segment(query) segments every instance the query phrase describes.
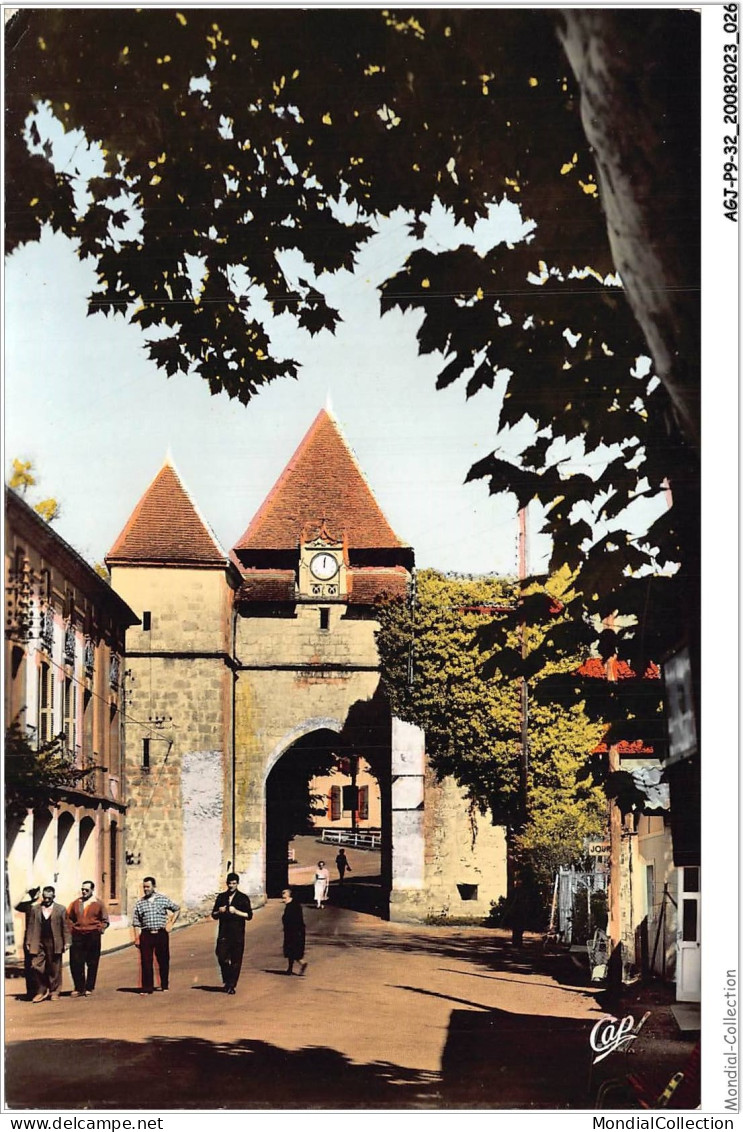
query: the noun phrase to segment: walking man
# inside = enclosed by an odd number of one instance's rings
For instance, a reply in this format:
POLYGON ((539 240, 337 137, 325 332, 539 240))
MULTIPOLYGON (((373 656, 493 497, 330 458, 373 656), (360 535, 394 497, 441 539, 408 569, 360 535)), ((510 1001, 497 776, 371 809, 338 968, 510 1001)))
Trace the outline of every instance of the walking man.
POLYGON ((94 896, 94 882, 87 880, 81 884, 81 896, 71 903, 67 911, 71 927, 70 972, 75 986, 71 997, 80 997, 90 995, 95 989, 101 950, 102 935, 109 926, 109 913, 103 902, 94 896))
POLYGON ((216 954, 220 967, 225 992, 234 995, 240 973, 244 949, 245 924, 252 919, 252 909, 248 896, 239 891, 239 875, 231 871, 226 878, 227 890, 217 896, 211 917, 219 922, 216 949, 216 954))
POLYGON ((24 945, 31 957, 31 965, 37 992, 32 999, 34 1003, 58 999, 62 980, 62 955, 70 943, 70 927, 65 907, 55 902, 55 887, 46 885, 42 890, 41 903, 36 903, 32 898, 17 905, 18 910, 26 913, 26 929, 24 945))
POLYGON ((176 921, 181 907, 166 896, 156 891, 156 879, 150 875, 143 880, 143 896, 135 905, 132 922, 135 934, 135 946, 140 950, 141 964, 141 995, 153 993, 154 986, 153 957, 157 959, 161 991, 165 992, 169 990, 169 968, 170 964, 169 933, 176 921))
POLYGON ((344 877, 346 870, 351 871, 351 867, 345 852, 345 849, 341 846, 335 859, 336 866, 339 874, 339 882, 342 886, 344 882, 344 877))
POLYGON ((29 923, 29 914, 32 907, 40 900, 41 887, 36 886, 27 890, 27 898, 18 903, 15 907, 24 914, 24 938, 23 942, 24 976, 26 987, 26 1000, 32 1000, 38 990, 32 966, 32 957, 28 947, 29 923))

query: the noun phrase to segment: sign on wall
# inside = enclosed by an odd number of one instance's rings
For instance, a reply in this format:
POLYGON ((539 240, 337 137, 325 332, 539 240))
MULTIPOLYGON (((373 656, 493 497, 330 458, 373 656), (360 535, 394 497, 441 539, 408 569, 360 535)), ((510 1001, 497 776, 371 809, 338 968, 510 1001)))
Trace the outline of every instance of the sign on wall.
POLYGON ((665 763, 670 764, 692 757, 697 754, 697 731, 690 656, 688 648, 684 647, 667 659, 663 666, 663 673, 665 689, 668 742, 668 753, 665 763))

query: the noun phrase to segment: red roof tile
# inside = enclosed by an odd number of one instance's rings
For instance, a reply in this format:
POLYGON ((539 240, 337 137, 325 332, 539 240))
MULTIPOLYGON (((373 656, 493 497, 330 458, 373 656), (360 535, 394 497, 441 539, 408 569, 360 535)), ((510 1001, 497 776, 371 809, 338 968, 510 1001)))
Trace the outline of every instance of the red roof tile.
POLYGON ((296 597, 296 572, 292 570, 276 570, 242 569, 242 584, 236 595, 238 602, 247 601, 271 603, 281 603, 294 602, 296 597))
POLYGON ((374 605, 382 595, 393 597, 406 597, 410 574, 402 567, 397 568, 370 568, 354 569, 349 571, 349 603, 374 605))
MULTIPOLYGON (((632 757, 638 757, 645 754, 651 755, 654 754, 654 747, 640 738, 639 740, 620 740, 616 743, 613 746, 621 756, 632 757)), ((603 740, 593 748, 593 753, 606 753, 609 749, 608 744, 603 740)))
POLYGON ((318 415, 268 496, 243 535, 235 545, 235 551, 294 550, 304 538, 313 537, 323 526, 332 537, 345 542, 349 549, 384 549, 405 547, 386 520, 336 422, 324 408, 318 415))
POLYGON ((106 557, 106 562, 111 565, 130 563, 144 564, 201 565, 214 564, 227 565, 228 558, 198 510, 170 461, 167 460, 143 495, 106 557))
MULTIPOLYGON (((577 670, 579 675, 591 678, 600 679, 607 679, 607 666, 600 657, 589 657, 577 670)), ((625 661, 613 659, 608 662, 613 668, 613 680, 636 679, 636 673, 625 661)), ((660 675, 660 669, 654 662, 650 662, 643 679, 658 679, 660 675)))
MULTIPOLYGON (((405 597, 410 573, 402 567, 396 568, 368 568, 348 569, 349 588, 348 603, 352 605, 375 605, 382 595, 405 597)), ((294 602, 296 598, 296 570, 247 569, 242 568, 242 584, 236 596, 239 602, 280 603, 294 602)))

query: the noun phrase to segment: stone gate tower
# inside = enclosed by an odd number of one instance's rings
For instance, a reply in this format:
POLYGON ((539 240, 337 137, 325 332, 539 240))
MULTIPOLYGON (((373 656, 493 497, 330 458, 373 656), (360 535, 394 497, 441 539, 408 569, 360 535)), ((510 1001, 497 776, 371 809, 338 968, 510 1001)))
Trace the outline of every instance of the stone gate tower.
POLYGON ((428 916, 482 916, 505 889, 504 832, 472 812, 453 781, 436 782, 427 767, 423 732, 392 717, 379 689, 375 610, 381 595, 406 596, 414 567, 414 552, 390 528, 332 414, 321 410, 269 495, 229 555, 223 551, 170 463, 166 463, 143 497, 107 558, 115 588, 144 622, 127 640, 131 695, 127 746, 131 882, 134 893, 143 874, 153 873, 166 891, 193 909, 206 908, 228 868, 236 868, 257 907, 286 884, 287 838, 299 829, 312 776, 363 757, 379 783, 382 812, 382 906, 392 919, 422 919, 428 916))

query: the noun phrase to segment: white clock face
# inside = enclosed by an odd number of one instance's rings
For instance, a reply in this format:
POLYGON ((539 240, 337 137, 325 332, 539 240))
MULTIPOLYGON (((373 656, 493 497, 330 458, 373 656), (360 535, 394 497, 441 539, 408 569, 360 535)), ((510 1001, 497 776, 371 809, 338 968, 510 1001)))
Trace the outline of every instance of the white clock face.
POLYGON ((338 562, 334 555, 327 552, 320 552, 311 559, 310 566, 312 574, 319 579, 325 581, 335 576, 338 570, 339 566, 338 562))

